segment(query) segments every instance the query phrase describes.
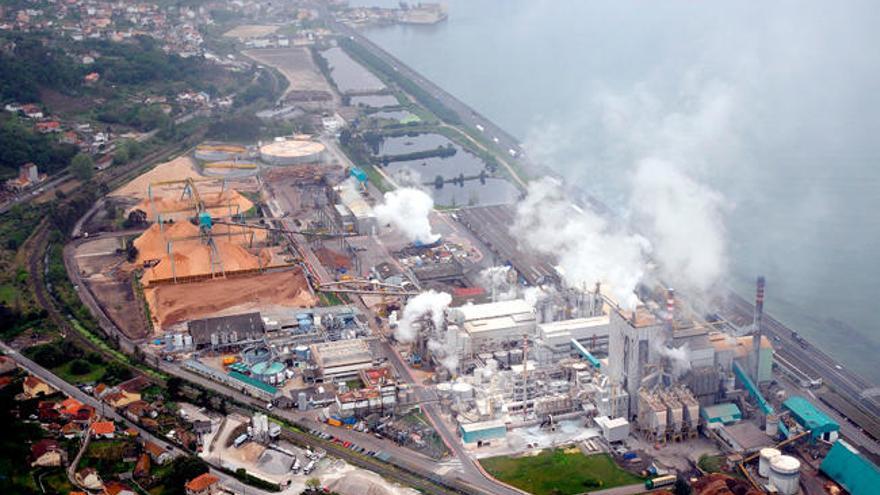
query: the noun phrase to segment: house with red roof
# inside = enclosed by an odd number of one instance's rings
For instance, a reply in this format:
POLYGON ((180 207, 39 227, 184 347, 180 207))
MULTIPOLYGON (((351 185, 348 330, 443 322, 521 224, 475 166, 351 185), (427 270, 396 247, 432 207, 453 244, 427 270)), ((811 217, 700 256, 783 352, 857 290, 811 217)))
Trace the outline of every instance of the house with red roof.
POLYGON ((99 421, 91 424, 90 430, 91 434, 96 438, 113 438, 115 435, 116 428, 114 423, 111 421, 99 421))
POLYGON ((189 481, 185 485, 186 495, 213 495, 219 493, 219 478, 209 473, 205 473, 189 481))

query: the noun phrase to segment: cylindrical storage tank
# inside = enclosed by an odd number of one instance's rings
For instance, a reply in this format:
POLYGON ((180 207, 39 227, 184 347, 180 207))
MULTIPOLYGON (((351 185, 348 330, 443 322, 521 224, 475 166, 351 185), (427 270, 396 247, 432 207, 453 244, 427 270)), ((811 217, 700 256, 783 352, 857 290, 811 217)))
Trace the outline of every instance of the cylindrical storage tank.
POLYGON ((781 452, 777 449, 770 447, 760 449, 759 456, 759 462, 758 469, 759 475, 765 478, 769 478, 770 468, 770 464, 773 459, 781 455, 781 452))
POLYGON ((322 160, 325 151, 325 147, 322 143, 308 140, 283 140, 273 142, 260 147, 260 156, 263 161, 269 164, 276 165, 292 165, 318 162, 322 160))
POLYGON ((310 353, 309 347, 304 345, 299 345, 294 348, 295 356, 297 361, 308 361, 310 353))
POLYGON ((772 438, 775 438, 778 434, 778 424, 779 420, 778 415, 774 414, 768 414, 766 417, 765 429, 765 433, 772 438))
POLYGON ((506 367, 510 365, 509 358, 509 351, 497 351, 494 353, 494 357, 499 363, 499 365, 506 367))
POLYGON ((514 349, 510 351, 510 364, 513 365, 518 364, 522 364, 523 360, 524 352, 522 349, 514 349))
POLYGON ((785 455, 779 455, 770 461, 769 478, 770 482, 777 490, 781 495, 796 495, 799 490, 800 461, 791 456, 785 455))
POLYGON ((473 388, 470 384, 462 382, 458 382, 452 385, 452 390, 456 397, 463 399, 468 400, 472 398, 474 393, 473 388))
POLYGON ((183 334, 175 334, 174 337, 174 344, 176 348, 180 348, 183 347, 183 334))
POLYGON ((447 382, 443 382, 438 384, 437 384, 436 388, 441 397, 448 397, 450 394, 452 389, 452 385, 447 382))
POLYGON ((247 150, 244 146, 220 144, 203 144, 196 147, 194 155, 196 159, 210 162, 229 161, 245 157, 247 154, 247 150))
POLYGON ((183 343, 185 348, 191 348, 193 345, 193 339, 191 335, 187 334, 183 336, 183 343))

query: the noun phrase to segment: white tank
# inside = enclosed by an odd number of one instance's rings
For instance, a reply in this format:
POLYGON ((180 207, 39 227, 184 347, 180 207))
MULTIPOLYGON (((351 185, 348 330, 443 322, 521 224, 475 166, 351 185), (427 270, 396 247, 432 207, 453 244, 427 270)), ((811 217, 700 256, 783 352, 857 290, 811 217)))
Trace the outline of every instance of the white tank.
POLYGON ((780 455, 771 460, 770 464, 769 477, 770 482, 777 490, 781 495, 796 495, 799 489, 800 461, 793 457, 786 455, 780 455))
POLYGON ((768 414, 766 417, 765 429, 765 433, 772 438, 775 438, 778 434, 778 425, 779 419, 776 414, 768 414))
POLYGON ((452 389, 453 393, 458 397, 462 399, 469 399, 473 397, 473 388, 470 384, 462 382, 458 382, 452 385, 452 389))
POLYGON ((781 455, 781 452, 777 449, 770 447, 760 449, 759 456, 759 462, 758 469, 759 475, 765 478, 769 478, 770 464, 773 459, 781 455))

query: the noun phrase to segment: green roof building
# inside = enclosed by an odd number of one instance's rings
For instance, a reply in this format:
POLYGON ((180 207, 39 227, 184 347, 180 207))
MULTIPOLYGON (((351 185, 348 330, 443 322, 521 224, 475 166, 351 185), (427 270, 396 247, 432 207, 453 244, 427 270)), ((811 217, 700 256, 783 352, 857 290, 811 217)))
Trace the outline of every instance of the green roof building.
POLYGON ((799 396, 792 396, 783 403, 783 408, 789 411, 794 419, 806 430, 811 431, 811 438, 815 440, 819 438, 829 442, 836 441, 840 428, 839 424, 833 420, 823 412, 817 409, 813 404, 803 397, 799 396))
POLYGON ((701 408, 700 414, 707 425, 716 424, 729 424, 737 422, 742 419, 742 414, 738 407, 733 403, 723 403, 701 408))
POLYGON ((841 486, 852 495, 872 495, 877 493, 880 488, 880 468, 863 456, 851 446, 839 439, 832 447, 820 466, 820 470, 841 486))

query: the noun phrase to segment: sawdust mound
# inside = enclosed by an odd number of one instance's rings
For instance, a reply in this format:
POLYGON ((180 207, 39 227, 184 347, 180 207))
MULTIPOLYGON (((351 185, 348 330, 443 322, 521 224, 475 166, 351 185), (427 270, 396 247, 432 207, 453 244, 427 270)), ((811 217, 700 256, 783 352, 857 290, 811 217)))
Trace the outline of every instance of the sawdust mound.
POLYGON ((261 268, 268 258, 264 255, 256 256, 247 251, 244 247, 222 240, 215 240, 216 255, 212 253, 211 247, 196 240, 195 243, 185 243, 180 247, 176 242, 173 246, 173 268, 171 256, 166 253, 159 257, 160 261, 153 267, 146 270, 141 280, 144 285, 148 285, 151 280, 203 275, 214 273, 220 274, 221 269, 226 272, 261 268), (219 258, 220 264, 212 264, 212 259, 216 262, 219 258))
POLYGON ((235 307, 242 312, 257 310, 267 306, 279 306, 295 308, 313 307, 318 301, 308 288, 308 283, 300 267, 296 269, 251 276, 212 280, 194 283, 161 285, 148 288, 144 291, 155 327, 161 329, 180 322, 211 316, 235 307))
MULTIPOLYGON (((138 251, 137 263, 141 264, 148 260, 157 259, 161 258, 167 254, 167 245, 168 239, 190 237, 199 235, 199 228, 189 222, 174 222, 176 223, 162 225, 154 223, 136 239, 134 240, 134 244, 138 251)), ((174 248, 180 248, 185 243, 193 244, 200 242, 197 240, 192 241, 179 241, 174 243, 174 248)))
MULTIPOLYGON (((158 220, 158 213, 165 219, 173 219, 177 221, 185 220, 195 215, 195 206, 193 200, 189 198, 181 198, 179 194, 166 193, 162 195, 154 194, 152 199, 144 199, 132 208, 141 210, 145 212, 149 221, 154 222, 158 220)), ((246 212, 255 205, 236 190, 226 190, 200 194, 208 212, 215 216, 220 216, 246 212)))
POLYGON ((719 473, 712 473, 697 480, 693 485, 694 493, 700 495, 733 495, 737 494, 748 495, 760 495, 762 492, 753 489, 747 482, 719 473))
POLYGON ((331 483, 329 487, 331 491, 344 495, 394 495, 394 492, 386 486, 382 486, 382 479, 376 480, 366 474, 355 471, 347 474, 343 477, 331 483))
POLYGON ((335 270, 343 269, 350 270, 352 264, 350 259, 346 256, 334 250, 322 246, 314 252, 322 264, 335 270))
POLYGON ((154 182, 178 180, 183 180, 187 178, 204 178, 196 169, 195 163, 190 156, 180 156, 165 163, 158 165, 151 170, 139 176, 110 194, 111 196, 143 199, 147 197, 147 193, 150 183, 154 182))

